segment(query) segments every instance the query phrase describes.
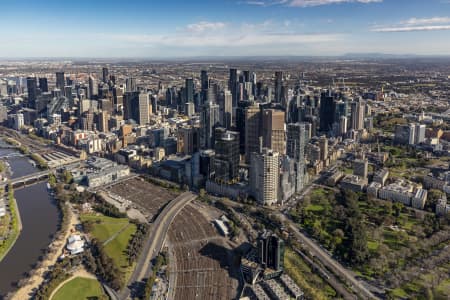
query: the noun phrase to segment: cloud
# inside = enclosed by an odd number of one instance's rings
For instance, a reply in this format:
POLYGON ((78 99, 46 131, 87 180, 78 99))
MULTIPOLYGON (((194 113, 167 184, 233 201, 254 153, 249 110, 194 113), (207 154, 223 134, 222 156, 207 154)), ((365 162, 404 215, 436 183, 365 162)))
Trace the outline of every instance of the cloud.
POLYGON ((302 32, 298 23, 294 20, 285 20, 281 21, 267 20, 260 23, 238 23, 238 24, 218 22, 211 22, 205 21, 194 24, 190 24, 177 31, 163 35, 159 34, 120 34, 96 35, 94 38, 101 40, 109 40, 119 44, 120 43, 132 44, 136 46, 144 46, 155 48, 159 47, 212 48, 235 48, 267 46, 273 47, 294 46, 299 46, 307 44, 318 44, 334 42, 343 39, 343 34, 313 32, 302 32))
POLYGON ((450 23, 450 17, 434 17, 430 18, 411 18, 407 20, 401 22, 401 24, 408 25, 420 25, 439 24, 450 23))
POLYGON ((360 4, 379 3, 384 1, 382 0, 278 0, 280 1, 272 0, 250 0, 239 3, 244 3, 250 5, 254 5, 266 7, 276 5, 284 5, 292 7, 309 7, 327 5, 331 4, 350 3, 362 3, 360 4))
POLYGON ((450 17, 433 17, 431 18, 412 18, 398 22, 397 24, 388 26, 376 26, 371 29, 372 32, 403 32, 426 31, 431 31, 450 30, 450 17))
POLYGON ((435 31, 446 30, 450 30, 450 25, 431 25, 429 26, 412 26, 394 27, 390 27, 374 28, 370 31, 375 32, 404 32, 425 31, 435 31))
POLYGON ((186 28, 187 31, 195 33, 199 33, 207 31, 214 31, 224 29, 226 26, 226 24, 222 22, 212 22, 202 21, 202 22, 190 24, 187 25, 186 28))

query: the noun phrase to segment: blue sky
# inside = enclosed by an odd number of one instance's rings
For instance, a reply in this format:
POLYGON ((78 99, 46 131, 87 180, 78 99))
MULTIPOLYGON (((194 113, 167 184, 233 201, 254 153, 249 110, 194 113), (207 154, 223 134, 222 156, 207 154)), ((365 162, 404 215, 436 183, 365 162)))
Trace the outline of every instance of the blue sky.
POLYGON ((0 57, 170 57, 215 56, 300 55, 339 55, 347 53, 363 53, 376 52, 398 54, 450 55, 450 0, 228 0, 174 1, 134 0, 122 1, 87 0, 69 1, 23 0, 19 1, 2 1, 0 23, 2 34, 0 38, 0 57))

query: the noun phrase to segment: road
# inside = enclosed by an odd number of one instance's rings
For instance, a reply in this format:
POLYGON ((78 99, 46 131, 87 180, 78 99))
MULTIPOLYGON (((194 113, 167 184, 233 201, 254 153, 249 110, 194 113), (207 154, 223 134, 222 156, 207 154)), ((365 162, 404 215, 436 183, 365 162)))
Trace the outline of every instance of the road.
POLYGON ((190 192, 185 192, 172 200, 163 210, 152 224, 144 247, 136 265, 135 269, 130 277, 126 287, 119 293, 119 299, 125 300, 130 297, 131 293, 130 287, 135 287, 146 278, 148 278, 152 271, 151 261, 158 255, 161 250, 170 225, 176 216, 184 207, 186 205, 198 196, 190 192))
POLYGON ((359 281, 344 267, 338 262, 331 257, 331 256, 308 237, 302 233, 294 223, 283 214, 279 213, 278 215, 284 223, 285 221, 296 237, 302 244, 303 247, 320 260, 322 264, 334 272, 338 276, 349 284, 352 289, 361 297, 365 299, 379 299, 359 281))

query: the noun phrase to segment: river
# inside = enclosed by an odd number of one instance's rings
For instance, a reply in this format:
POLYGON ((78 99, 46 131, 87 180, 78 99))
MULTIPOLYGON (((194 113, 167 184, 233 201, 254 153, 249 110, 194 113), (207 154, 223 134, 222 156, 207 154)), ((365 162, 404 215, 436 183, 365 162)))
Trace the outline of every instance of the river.
MULTIPOLYGON (((23 278, 25 273, 30 271, 37 262, 39 258, 50 243, 59 226, 59 213, 54 201, 49 194, 45 182, 41 182, 30 186, 18 189, 14 193, 16 198, 22 222, 22 230, 16 242, 13 247, 7 255, 0 263, 0 299, 8 293, 16 289, 16 283, 23 278)), ((27 157, 9 157, 8 162, 13 173, 11 177, 16 178, 39 171, 29 162, 27 157)), ((15 151, 13 149, 1 149, 2 144, 0 140, 0 157, 15 151)))

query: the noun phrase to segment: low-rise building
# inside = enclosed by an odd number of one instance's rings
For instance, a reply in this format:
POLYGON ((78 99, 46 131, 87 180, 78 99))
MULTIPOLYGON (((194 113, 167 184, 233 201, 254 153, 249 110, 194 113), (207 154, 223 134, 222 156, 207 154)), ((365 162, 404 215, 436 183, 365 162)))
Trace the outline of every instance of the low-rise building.
POLYGON ((362 192, 367 185, 367 180, 355 175, 346 175, 341 181, 340 183, 341 187, 345 190, 351 190, 355 192, 362 192))
POLYGON ((415 195, 412 198, 411 203, 412 207, 419 209, 423 209, 425 206, 425 205, 427 198, 427 190, 421 189, 423 188, 418 188, 416 191, 415 195))
POLYGON ((386 181, 388 178, 389 174, 389 170, 384 168, 378 171, 374 174, 373 181, 382 185, 383 186, 385 185, 386 181))

